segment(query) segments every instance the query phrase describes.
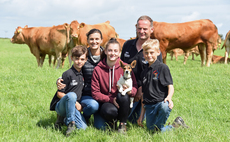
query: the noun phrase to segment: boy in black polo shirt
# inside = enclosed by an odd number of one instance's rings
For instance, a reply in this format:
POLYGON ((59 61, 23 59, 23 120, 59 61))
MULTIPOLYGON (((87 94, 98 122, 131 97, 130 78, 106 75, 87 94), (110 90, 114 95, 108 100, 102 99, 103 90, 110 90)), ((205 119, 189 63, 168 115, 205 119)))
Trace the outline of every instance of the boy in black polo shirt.
POLYGON ((144 42, 142 46, 143 50, 143 55, 145 59, 148 63, 148 68, 147 68, 141 73, 141 77, 143 97, 143 108, 141 112, 141 114, 138 120, 138 124, 141 125, 142 122, 144 117, 144 113, 146 113, 146 124, 148 129, 150 130, 159 131, 163 132, 179 126, 187 127, 181 117, 177 117, 174 122, 173 125, 170 125, 164 126, 168 118, 173 107, 173 103, 172 98, 174 92, 173 81, 171 76, 170 71, 167 65, 157 60, 157 57, 160 53, 159 45, 159 41, 156 39, 150 39, 145 42, 144 42))
POLYGON ((64 121, 65 123, 68 127, 66 132, 66 136, 69 136, 77 126, 78 129, 86 129, 87 126, 84 118, 82 114, 81 115, 82 107, 78 101, 80 101, 82 94, 82 90, 84 85, 84 81, 82 72, 81 70, 83 66, 87 60, 87 48, 84 46, 77 46, 72 49, 72 54, 71 58, 73 62, 73 64, 71 68, 63 73, 62 75, 63 83, 66 84, 65 88, 61 90, 58 90, 54 96, 50 106, 50 110, 54 111, 54 109, 57 113, 57 114, 63 117, 65 117, 64 121))

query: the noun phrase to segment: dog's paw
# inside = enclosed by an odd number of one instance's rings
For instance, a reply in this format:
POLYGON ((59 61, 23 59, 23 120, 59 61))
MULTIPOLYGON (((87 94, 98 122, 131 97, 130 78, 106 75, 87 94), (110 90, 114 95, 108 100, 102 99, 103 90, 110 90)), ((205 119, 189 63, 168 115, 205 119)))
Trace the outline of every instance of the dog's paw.
POLYGON ((133 102, 130 103, 130 108, 134 107, 133 106, 133 102))

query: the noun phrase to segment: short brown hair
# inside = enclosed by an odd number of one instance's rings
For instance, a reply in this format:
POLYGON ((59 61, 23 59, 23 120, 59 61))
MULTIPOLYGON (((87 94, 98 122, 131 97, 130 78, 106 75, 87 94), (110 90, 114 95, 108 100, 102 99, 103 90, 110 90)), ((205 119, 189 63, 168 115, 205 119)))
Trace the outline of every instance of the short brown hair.
POLYGON ((141 20, 148 20, 150 23, 150 27, 153 27, 153 21, 149 16, 145 15, 144 15, 140 17, 139 17, 137 21, 137 25, 138 23, 138 21, 141 20))
POLYGON ((82 45, 78 45, 74 47, 71 51, 72 55, 70 56, 75 57, 79 57, 83 55, 84 54, 86 54, 86 57, 88 57, 88 50, 86 46, 82 45))
POLYGON ((158 51, 160 50, 160 45, 158 40, 156 39, 150 39, 146 41, 142 44, 143 51, 144 50, 145 51, 149 49, 154 49, 158 51))

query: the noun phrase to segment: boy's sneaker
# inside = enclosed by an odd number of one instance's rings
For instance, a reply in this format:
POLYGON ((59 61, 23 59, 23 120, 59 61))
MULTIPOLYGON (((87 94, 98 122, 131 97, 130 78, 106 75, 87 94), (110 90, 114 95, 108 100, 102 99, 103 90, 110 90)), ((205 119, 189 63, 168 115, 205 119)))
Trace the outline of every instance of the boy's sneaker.
POLYGON ((64 117, 57 114, 57 119, 54 126, 55 126, 55 129, 60 131, 63 129, 61 127, 64 123, 64 117))
POLYGON ((126 127, 126 123, 120 123, 118 130, 118 133, 125 134, 126 134, 127 128, 126 127))
POLYGON ((69 123, 66 131, 66 135, 67 137, 76 129, 75 122, 73 121, 69 123))
POLYGON ((178 117, 174 120, 174 121, 172 125, 173 127, 177 128, 181 126, 183 128, 189 128, 184 122, 184 121, 180 116, 178 117))

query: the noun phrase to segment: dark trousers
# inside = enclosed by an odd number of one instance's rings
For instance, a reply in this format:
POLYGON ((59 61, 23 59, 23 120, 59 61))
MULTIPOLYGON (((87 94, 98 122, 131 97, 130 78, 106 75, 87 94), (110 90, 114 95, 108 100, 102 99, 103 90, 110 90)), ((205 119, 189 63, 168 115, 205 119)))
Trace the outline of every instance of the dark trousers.
POLYGON ((123 95, 120 94, 122 93, 118 93, 116 99, 117 102, 119 106, 119 108, 117 108, 114 104, 110 103, 105 103, 101 104, 99 111, 101 116, 108 122, 110 122, 117 119, 118 120, 121 122, 122 122, 126 123, 127 121, 130 110, 130 99, 128 95, 127 94, 123 96, 123 95))

